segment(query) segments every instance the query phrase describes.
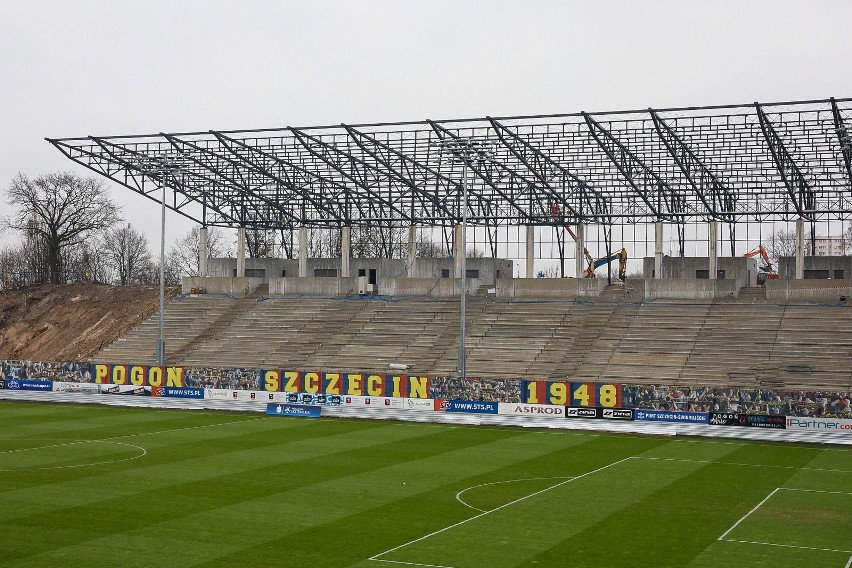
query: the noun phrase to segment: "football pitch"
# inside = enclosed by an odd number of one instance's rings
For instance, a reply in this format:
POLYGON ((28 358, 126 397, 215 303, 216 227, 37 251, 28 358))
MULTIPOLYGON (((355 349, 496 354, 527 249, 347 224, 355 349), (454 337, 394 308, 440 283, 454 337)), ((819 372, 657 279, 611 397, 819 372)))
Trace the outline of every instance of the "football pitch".
POLYGON ((477 427, 361 420, 286 418, 258 414, 109 407, 0 401, 0 566, 220 567, 251 566, 388 568, 410 566, 460 568, 658 566, 852 567, 852 453, 848 448, 689 438, 612 435, 589 432, 477 427))

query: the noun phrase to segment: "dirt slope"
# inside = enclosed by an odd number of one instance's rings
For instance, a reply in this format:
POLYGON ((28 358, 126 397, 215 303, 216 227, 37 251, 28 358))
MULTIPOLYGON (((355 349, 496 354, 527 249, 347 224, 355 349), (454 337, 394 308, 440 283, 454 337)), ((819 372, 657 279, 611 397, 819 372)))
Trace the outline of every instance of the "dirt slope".
MULTIPOLYGON (((16 290, 0 292, 0 359, 14 359, 52 361, 84 361, 99 350, 101 346, 110 343, 156 311, 159 305, 159 288, 155 286, 111 286, 99 284, 56 285, 48 284, 16 290)), ((180 291, 176 288, 166 288, 167 301, 180 291)))

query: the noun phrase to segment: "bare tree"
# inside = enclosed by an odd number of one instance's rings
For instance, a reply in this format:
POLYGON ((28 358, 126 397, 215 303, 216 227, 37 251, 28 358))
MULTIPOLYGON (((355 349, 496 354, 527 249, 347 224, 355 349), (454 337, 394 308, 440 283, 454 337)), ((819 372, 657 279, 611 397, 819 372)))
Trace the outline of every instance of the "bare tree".
POLYGON ((274 256, 275 242, 275 234, 273 230, 253 229, 246 229, 246 245, 247 253, 249 258, 268 258, 274 256))
POLYGON ((124 286, 133 283, 148 283, 151 272, 152 260, 147 237, 129 224, 107 231, 104 236, 103 247, 108 265, 114 270, 117 284, 124 286))
POLYGON ((778 266, 779 259, 782 257, 793 257, 796 253, 796 235, 795 231, 780 229, 771 235, 769 239, 766 243, 766 249, 774 266, 778 266))
POLYGON ((119 219, 119 208, 108 198, 103 184, 95 178, 83 178, 71 172, 58 172, 44 175, 31 179, 20 173, 12 181, 8 190, 7 201, 18 210, 6 221, 10 228, 36 235, 41 239, 45 248, 49 281, 60 284, 63 280, 62 251, 81 243, 92 234, 106 229, 119 219))
MULTIPOLYGON (((169 283, 179 283, 181 276, 199 276, 199 231, 196 226, 183 236, 178 238, 170 248, 166 256, 166 277, 169 283)), ((232 251, 228 247, 224 233, 218 227, 208 227, 207 236, 207 257, 222 257, 231 255, 232 251)))

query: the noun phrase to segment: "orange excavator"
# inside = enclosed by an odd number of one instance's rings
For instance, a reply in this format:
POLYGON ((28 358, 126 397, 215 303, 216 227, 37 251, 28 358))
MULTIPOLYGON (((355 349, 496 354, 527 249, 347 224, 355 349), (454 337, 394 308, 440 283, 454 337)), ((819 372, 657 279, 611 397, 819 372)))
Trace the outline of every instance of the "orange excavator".
POLYGON ((744 254, 743 257, 750 258, 760 255, 765 265, 760 267, 761 272, 765 273, 765 278, 772 279, 778 279, 779 275, 775 271, 770 259, 767 251, 763 245, 759 245, 759 247, 744 254))
MULTIPOLYGON (((583 273, 585 278, 595 278, 595 269, 601 266, 607 265, 618 258, 619 263, 619 272, 618 277, 622 282, 626 280, 626 272, 628 255, 625 248, 608 256, 603 257, 598 259, 594 259, 584 245, 583 252, 587 262, 587 266, 583 273)), ((560 210, 558 204, 550 204, 550 216, 556 218, 560 217, 560 210)), ((566 232, 570 235, 575 242, 577 241, 576 235, 569 225, 562 223, 561 225, 566 232)))

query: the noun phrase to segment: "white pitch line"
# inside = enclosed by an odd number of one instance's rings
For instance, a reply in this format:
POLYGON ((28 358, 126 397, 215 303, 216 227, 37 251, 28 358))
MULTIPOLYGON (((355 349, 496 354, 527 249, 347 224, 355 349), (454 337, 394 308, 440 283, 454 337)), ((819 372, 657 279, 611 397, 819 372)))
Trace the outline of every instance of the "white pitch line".
POLYGON ((132 447, 141 450, 143 453, 127 458, 115 459, 97 462, 59 466, 29 467, 6 469, 0 469, 3 472, 61 469, 76 468, 125 462, 141 458, 147 455, 147 450, 140 446, 133 444, 119 442, 99 440, 85 440, 81 441, 73 442, 48 446, 29 448, 25 448, 17 450, 12 450, 4 453, 18 452, 23 451, 57 447, 85 443, 105 443, 132 447))
POLYGON ((469 504, 461 499, 461 495, 470 490, 482 487, 500 484, 526 481, 541 480, 568 479, 573 479, 573 477, 565 476, 558 477, 548 477, 526 478, 507 480, 485 483, 469 487, 458 492, 455 497, 458 502, 472 509, 482 512, 486 512, 486 510, 480 509, 469 504))
POLYGON ((647 456, 635 456, 636 459, 663 461, 695 463, 701 463, 736 466, 747 467, 754 467, 780 469, 837 473, 852 473, 852 471, 826 468, 812 468, 792 466, 787 466, 764 464, 756 464, 732 462, 726 462, 710 460, 697 460, 685 458, 667 458, 647 456))
POLYGON ((788 491, 804 492, 821 493, 827 494, 846 495, 852 495, 852 492, 851 492, 820 490, 811 489, 797 488, 781 487, 780 489, 788 491))
POLYGON ((852 550, 845 550, 813 547, 794 545, 774 543, 742 540, 731 539, 727 539, 722 542, 728 542, 760 545, 778 547, 808 550, 841 553, 847 554, 852 553, 852 550))
POLYGON ((370 560, 377 562, 382 562, 389 563, 406 565, 411 566, 418 566, 432 568, 455 568, 453 567, 446 566, 440 565, 428 564, 409 562, 390 560, 384 560, 380 559, 370 558, 370 560))
MULTIPOLYGON (((630 460, 634 457, 632 455, 604 466, 580 475, 539 491, 535 492, 469 518, 438 530, 385 551, 368 558, 368 560, 373 561, 388 562, 378 558, 410 545, 421 541, 489 514, 548 491, 558 487, 630 460)), ((439 567, 442 568, 452 568, 450 567, 439 567)))
POLYGON ((742 517, 722 535, 716 540, 723 541, 727 535, 732 531, 744 520, 758 509, 762 505, 772 497, 781 488, 775 488, 771 493, 742 517))
POLYGON ((852 565, 852 556, 850 556, 850 557, 844 568, 850 568, 852 565))

